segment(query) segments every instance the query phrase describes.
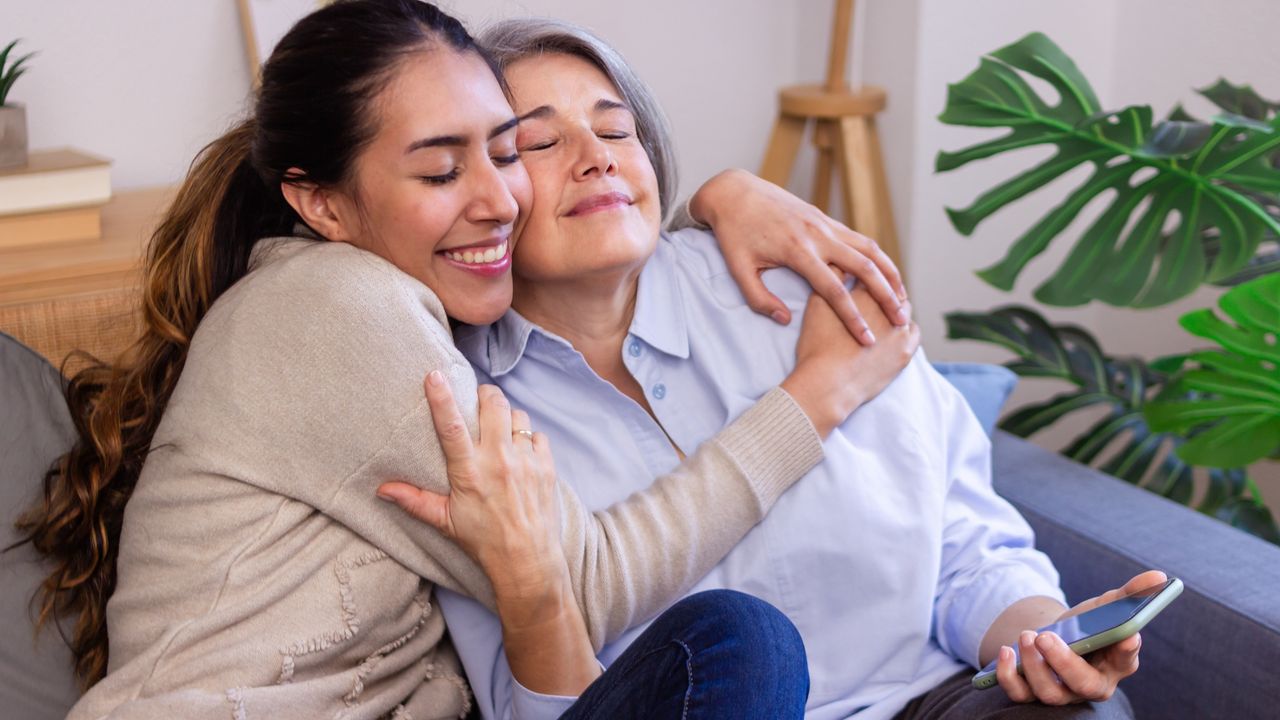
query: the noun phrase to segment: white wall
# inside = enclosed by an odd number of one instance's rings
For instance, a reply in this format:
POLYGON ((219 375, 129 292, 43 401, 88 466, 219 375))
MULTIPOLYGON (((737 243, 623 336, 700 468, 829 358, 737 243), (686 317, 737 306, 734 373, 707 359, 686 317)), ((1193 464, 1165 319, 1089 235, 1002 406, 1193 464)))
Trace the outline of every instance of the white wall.
MULTIPOLYGON (((178 181, 196 151, 228 126, 247 104, 249 80, 235 0, 113 0, 104 3, 85 0, 5 0, 0 5, 0 28, 6 37, 23 37, 22 48, 41 52, 18 83, 11 99, 27 104, 32 148, 74 145, 114 158, 113 183, 118 189, 178 181)), ((588 25, 617 46, 652 86, 671 116, 682 167, 682 188, 687 193, 721 168, 757 166, 773 115, 775 89, 796 76, 797 6, 768 0, 652 0, 642 3, 609 3, 590 0, 453 0, 441 3, 475 28, 488 19, 515 14, 552 15, 588 25)))
POLYGON ((5 40, 23 38, 18 49, 40 53, 29 62, 30 71, 17 81, 10 99, 27 104, 31 148, 71 145, 113 158, 112 179, 116 189, 166 183, 179 180, 196 151, 215 136, 241 111, 248 92, 248 77, 235 0, 113 0, 104 3, 85 0, 5 0, 0 5, 0 28, 5 40))

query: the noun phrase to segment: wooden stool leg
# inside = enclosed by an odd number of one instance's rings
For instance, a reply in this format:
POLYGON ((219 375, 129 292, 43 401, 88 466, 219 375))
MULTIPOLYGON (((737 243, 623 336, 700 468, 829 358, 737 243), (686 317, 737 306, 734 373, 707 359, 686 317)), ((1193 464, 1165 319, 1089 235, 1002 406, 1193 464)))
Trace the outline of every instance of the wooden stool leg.
POLYGON ((871 163, 869 134, 865 118, 859 116, 841 117, 838 137, 838 149, 842 181, 842 199, 845 205, 845 215, 851 228, 878 241, 881 230, 881 221, 876 202, 873 169, 871 163))
POLYGON ((814 144, 817 151, 817 160, 815 168, 812 192, 812 202, 823 213, 830 213, 830 202, 834 153, 833 124, 827 121, 818 121, 815 126, 814 137, 814 144))
POLYGON ((902 272, 901 251, 899 245, 887 178, 878 134, 874 118, 867 118, 870 154, 872 165, 872 181, 876 191, 876 203, 880 220, 880 236, 875 238, 880 245, 902 272))
POLYGON ((786 186, 804 134, 806 123, 805 119, 780 114, 775 124, 760 173, 761 177, 782 187, 786 186))

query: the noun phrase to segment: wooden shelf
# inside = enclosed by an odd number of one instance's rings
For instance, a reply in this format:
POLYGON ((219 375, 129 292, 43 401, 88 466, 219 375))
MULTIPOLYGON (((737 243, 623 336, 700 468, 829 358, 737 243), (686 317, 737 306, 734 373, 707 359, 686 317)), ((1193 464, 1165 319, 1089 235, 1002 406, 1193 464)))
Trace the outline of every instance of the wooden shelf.
POLYGON ((136 273, 140 268, 146 243, 176 190, 170 186, 118 192, 102 209, 102 238, 96 240, 0 250, 0 305, 58 298, 71 294, 118 288, 125 284, 136 284, 136 273))
POLYGON ((140 272, 148 239, 177 190, 173 186, 120 191, 102 208, 102 239, 0 250, 0 329, 41 353, 58 366, 72 350, 84 350, 103 360, 113 360, 135 337, 139 327, 138 309, 140 272))

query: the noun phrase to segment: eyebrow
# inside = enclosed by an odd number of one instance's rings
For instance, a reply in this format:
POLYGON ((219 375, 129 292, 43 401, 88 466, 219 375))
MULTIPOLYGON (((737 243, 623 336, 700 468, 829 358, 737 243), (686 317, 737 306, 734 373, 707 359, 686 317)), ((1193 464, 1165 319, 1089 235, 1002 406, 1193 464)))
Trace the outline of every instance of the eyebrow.
MULTIPOLYGON (((420 149, 434 147, 462 147, 468 145, 468 139, 460 135, 443 135, 417 140, 410 144, 404 154, 408 154, 420 149)), ((491 140, 515 127, 519 123, 520 118, 513 117, 490 130, 487 136, 487 140, 491 140)))
MULTIPOLYGON (((552 106, 546 105, 542 105, 520 116, 516 119, 521 122, 530 119, 542 119, 555 114, 556 112, 552 106)), ((624 103, 613 100, 602 98, 596 102, 593 108, 595 112, 604 112, 617 109, 624 110, 630 112, 630 108, 624 103)))

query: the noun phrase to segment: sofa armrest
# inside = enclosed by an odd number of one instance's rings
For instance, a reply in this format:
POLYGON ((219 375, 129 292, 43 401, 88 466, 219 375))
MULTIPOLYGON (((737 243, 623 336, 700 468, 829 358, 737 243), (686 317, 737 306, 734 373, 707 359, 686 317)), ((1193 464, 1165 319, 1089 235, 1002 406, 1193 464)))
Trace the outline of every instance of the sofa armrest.
POLYGON ((999 431, 993 437, 993 473, 996 490, 1018 508, 1036 531, 1037 546, 1053 559, 1070 602, 1078 602, 1118 585, 1144 569, 1159 569, 1184 580, 1184 594, 1143 631, 1142 670, 1121 684, 1140 718, 1274 718, 1280 703, 1280 684, 1274 678, 1280 663, 1280 548, 1166 499, 999 431))

